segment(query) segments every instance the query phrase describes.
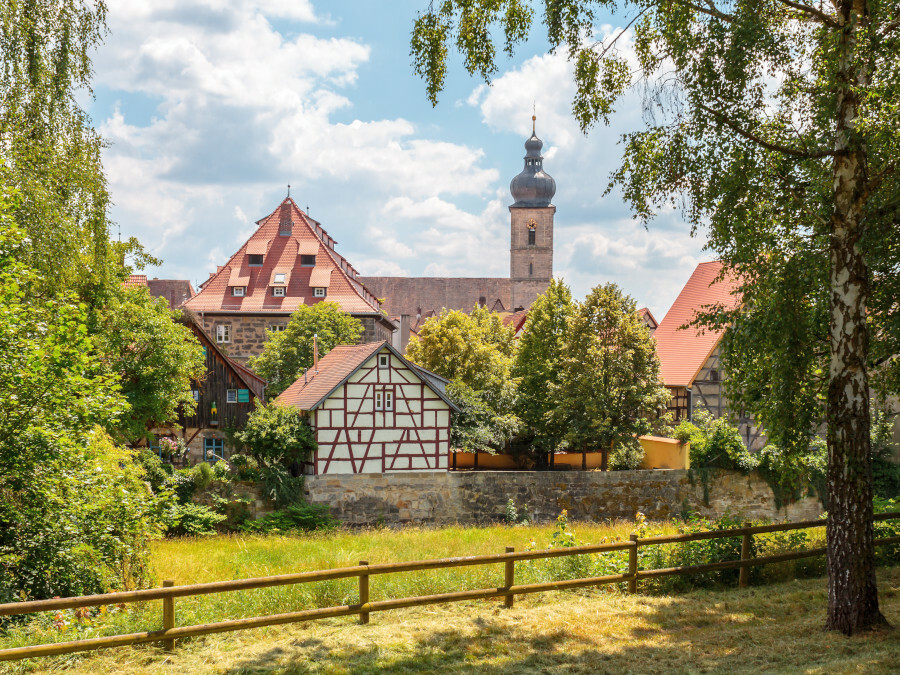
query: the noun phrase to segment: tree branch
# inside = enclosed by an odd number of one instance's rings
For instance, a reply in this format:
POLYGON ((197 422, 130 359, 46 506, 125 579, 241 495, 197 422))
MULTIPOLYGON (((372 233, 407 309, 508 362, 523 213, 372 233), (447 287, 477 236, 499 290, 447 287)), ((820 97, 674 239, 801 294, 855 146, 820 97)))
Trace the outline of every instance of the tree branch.
POLYGON ((833 156, 839 153, 834 150, 821 150, 809 151, 783 145, 769 141, 744 129, 721 112, 712 109, 700 103, 696 103, 697 107, 703 110, 717 119, 727 126, 740 136, 774 152, 778 152, 792 156, 811 159, 833 156))
POLYGON ((817 19, 826 25, 835 28, 839 28, 843 25, 836 17, 828 14, 812 6, 793 0, 777 0, 787 6, 809 15, 817 19))

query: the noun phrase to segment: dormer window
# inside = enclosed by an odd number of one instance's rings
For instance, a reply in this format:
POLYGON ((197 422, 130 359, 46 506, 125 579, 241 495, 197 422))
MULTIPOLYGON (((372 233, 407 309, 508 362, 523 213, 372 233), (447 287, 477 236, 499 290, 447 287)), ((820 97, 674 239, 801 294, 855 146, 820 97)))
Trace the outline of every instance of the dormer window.
POLYGON ((276 286, 272 288, 274 298, 275 297, 284 297, 286 289, 282 286, 276 286))
POLYGON ((326 289, 321 287, 318 287, 313 289, 313 296, 316 298, 322 298, 326 297, 326 289))
POLYGON ((261 254, 248 254, 248 265, 251 267, 262 267, 264 260, 264 256, 261 254))
POLYGON ((308 267, 314 267, 316 263, 316 255, 300 255, 301 262, 301 266, 308 267))
POLYGON ((273 282, 275 284, 285 284, 286 280, 286 273, 277 273, 274 275, 273 282))
POLYGON ((244 297, 246 288, 242 286, 236 286, 232 288, 232 297, 244 297))

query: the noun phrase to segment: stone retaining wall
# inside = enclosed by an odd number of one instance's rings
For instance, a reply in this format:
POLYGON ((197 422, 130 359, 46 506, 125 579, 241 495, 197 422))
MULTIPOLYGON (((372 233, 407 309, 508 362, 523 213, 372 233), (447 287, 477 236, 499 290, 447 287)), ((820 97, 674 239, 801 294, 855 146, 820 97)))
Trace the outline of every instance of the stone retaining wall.
POLYGON ((336 518, 353 525, 418 523, 423 524, 485 524, 501 520, 509 498, 520 508, 525 504, 536 522, 551 522, 566 508, 571 519, 599 521, 618 518, 632 519, 638 510, 651 519, 664 519, 679 516, 688 511, 698 512, 705 517, 716 518, 726 513, 746 519, 799 520, 817 517, 823 509, 817 499, 807 498, 778 510, 770 487, 756 474, 744 476, 736 472, 720 471, 710 475, 708 505, 704 500, 704 489, 698 478, 692 486, 687 470, 643 470, 618 472, 580 471, 538 472, 522 471, 498 471, 372 474, 306 477, 305 489, 308 502, 329 505, 336 518))

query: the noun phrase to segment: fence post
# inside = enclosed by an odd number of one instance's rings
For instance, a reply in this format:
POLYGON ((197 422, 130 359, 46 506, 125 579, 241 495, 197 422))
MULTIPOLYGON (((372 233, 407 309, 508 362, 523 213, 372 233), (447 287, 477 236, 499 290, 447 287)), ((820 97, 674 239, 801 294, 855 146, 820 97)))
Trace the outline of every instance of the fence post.
POLYGON ((630 577, 628 584, 628 592, 634 595, 637 591, 638 552, 638 535, 632 532, 630 539, 634 545, 629 550, 629 573, 630 577))
MULTIPOLYGON (((174 597, 165 597, 163 600, 163 630, 169 630, 175 628, 175 622, 174 597)), ((165 652, 174 652, 175 646, 175 638, 162 640, 162 645, 165 652)), ((162 584, 163 588, 169 588, 174 586, 174 580, 164 580, 162 584)))
MULTIPOLYGON (((742 539, 741 554, 741 560, 748 560, 751 556, 751 539, 752 535, 748 534, 744 534, 742 539)), ((749 579, 749 566, 744 566, 740 568, 739 577, 739 588, 744 588, 748 585, 749 579)), ((745 523, 745 527, 749 527, 751 523, 745 523)))
MULTIPOLYGON (((359 577, 359 601, 360 605, 366 605, 369 601, 369 575, 363 572, 359 577)), ((359 624, 369 624, 369 612, 365 611, 361 611, 359 615, 359 624)), ((368 566, 368 561, 360 561, 359 566, 368 566)))
MULTIPOLYGON (((511 560, 505 563, 505 584, 506 588, 510 588, 514 585, 515 561, 511 560)), ((514 597, 512 593, 509 593, 504 600, 504 606, 507 608, 512 608, 514 603, 514 597)), ((506 553, 511 553, 515 551, 514 547, 506 547, 506 553)))

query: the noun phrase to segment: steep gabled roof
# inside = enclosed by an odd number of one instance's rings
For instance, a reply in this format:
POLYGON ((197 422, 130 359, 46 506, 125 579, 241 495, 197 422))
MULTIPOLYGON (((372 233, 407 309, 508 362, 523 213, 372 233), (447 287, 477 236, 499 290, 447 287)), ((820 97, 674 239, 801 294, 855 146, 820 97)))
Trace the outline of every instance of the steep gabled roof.
POLYGON ((215 353, 224 364, 231 370, 234 377, 241 382, 261 400, 264 401, 264 392, 267 381, 250 369, 230 359, 212 339, 188 316, 184 316, 182 320, 190 327, 203 346, 215 353))
POLYGON ((638 309, 638 313, 643 321, 649 328, 654 329, 658 328, 659 322, 655 318, 651 311, 646 307, 638 309))
POLYGON ((196 312, 216 312, 291 313, 300 306, 312 304, 323 300, 335 302, 348 314, 381 314, 376 298, 358 279, 358 271, 333 249, 336 243, 318 222, 308 217, 291 198, 286 198, 275 211, 258 222, 258 228, 233 256, 202 284, 199 292, 185 303, 185 307, 196 312), (323 279, 328 278, 327 298, 314 298, 310 279, 320 285, 323 279), (273 296, 274 274, 285 274, 285 296, 273 296), (301 256, 315 255, 315 266, 302 265, 301 256), (263 255, 262 266, 250 265, 250 255, 263 255), (244 296, 233 296, 233 286, 245 286, 244 296), (281 235, 282 230, 289 230, 291 234, 281 235))
POLYGON ((123 286, 127 288, 132 287, 147 287, 147 276, 140 274, 131 274, 128 279, 123 282, 123 286))
POLYGON ((722 331, 714 331, 692 327, 681 330, 682 326, 688 324, 707 307, 720 305, 728 309, 735 309, 741 300, 734 293, 739 287, 738 280, 731 278, 715 281, 722 270, 722 262, 709 262, 699 264, 656 330, 654 335, 661 364, 660 375, 665 385, 672 387, 690 387, 698 373, 721 339, 722 331))
POLYGON ((152 296, 165 298, 169 303, 171 309, 176 309, 182 305, 196 294, 189 280, 165 279, 152 278, 147 280, 146 284, 152 296))
POLYGON ((293 406, 305 411, 315 410, 336 390, 342 385, 361 367, 380 351, 388 350, 406 366, 422 378, 423 382, 437 394, 456 411, 456 406, 448 399, 441 384, 446 385, 447 380, 408 361, 386 341, 357 345, 336 346, 318 362, 318 373, 308 372, 306 378, 302 376, 276 398, 276 402, 293 406))

